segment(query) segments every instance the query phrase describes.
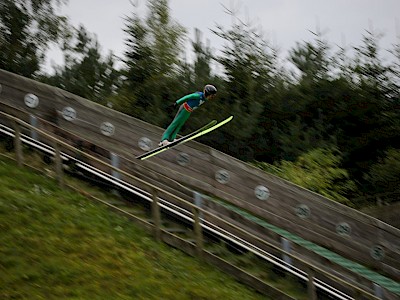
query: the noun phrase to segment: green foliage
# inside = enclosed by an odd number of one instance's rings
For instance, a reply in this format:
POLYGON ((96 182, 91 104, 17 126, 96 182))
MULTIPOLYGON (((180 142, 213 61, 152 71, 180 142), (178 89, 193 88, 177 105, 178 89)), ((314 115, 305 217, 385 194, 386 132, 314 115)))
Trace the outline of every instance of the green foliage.
POLYGON ((130 97, 133 109, 127 112, 138 118, 144 119, 154 124, 162 125, 169 117, 164 110, 180 96, 174 93, 177 89, 173 86, 180 86, 177 78, 179 73, 180 63, 179 57, 182 52, 182 47, 186 30, 176 22, 171 19, 167 0, 158 1, 154 0, 148 2, 148 14, 144 21, 136 12, 126 19, 126 27, 125 31, 128 36, 126 40, 127 49, 125 53, 126 58, 124 60, 126 67, 123 71, 126 75, 126 83, 122 88, 124 95, 131 93, 130 97))
POLYGON ((195 31, 195 40, 192 44, 194 53, 195 55, 195 59, 193 69, 193 79, 194 85, 193 83, 193 88, 198 88, 203 86, 208 83, 214 83, 211 79, 211 65, 212 53, 209 45, 203 45, 202 39, 202 33, 197 28, 195 31))
POLYGON ((169 2, 168 0, 149 0, 148 3, 149 14, 146 19, 147 27, 151 39, 152 51, 152 55, 155 61, 155 72, 165 75, 173 75, 175 71, 178 64, 179 66, 179 55, 182 54, 181 46, 183 45, 183 38, 185 37, 186 31, 182 26, 172 19, 170 15, 169 2))
POLYGON ((51 41, 60 41, 60 29, 64 29, 62 39, 66 65, 55 69, 55 75, 39 78, 44 81, 103 104, 112 104, 115 109, 162 127, 167 126, 176 112, 167 110, 168 106, 182 96, 200 89, 207 83, 215 84, 219 91, 216 99, 194 113, 183 129, 182 134, 204 125, 204 119, 219 119, 232 114, 236 117, 231 124, 209 135, 202 137, 200 141, 243 160, 256 160, 268 162, 293 161, 316 148, 337 148, 342 154, 342 165, 357 184, 358 191, 362 196, 378 193, 367 179, 371 166, 377 163, 387 149, 400 147, 400 43, 395 44, 393 49, 385 49, 393 54, 393 64, 385 63, 380 56, 379 42, 382 35, 367 31, 359 45, 353 48, 355 56, 348 54, 345 47, 335 53, 320 32, 313 33, 312 40, 298 43, 289 53, 290 70, 282 66, 276 50, 263 38, 262 29, 238 19, 232 11, 228 11, 234 21, 231 27, 225 28, 218 26, 212 32, 224 41, 222 53, 214 55, 209 44, 203 42, 201 33, 197 30, 192 44, 194 61, 183 60, 186 29, 171 18, 168 0, 147 0, 147 16, 140 15, 134 6, 132 16, 126 18, 126 51, 123 58, 123 69, 116 71, 112 54, 104 58, 100 55, 100 45, 82 28, 76 31, 68 25, 63 17, 56 15, 54 9, 58 1, 46 0, 32 1, 16 1, 4 0, 0 7, 0 67, 29 77, 37 76, 45 51, 51 41), (213 74, 214 66, 223 74, 213 74))
POLYGON ((56 14, 56 8, 66 1, 52 0, 2 0, 0 6, 0 68, 28 77, 32 77, 40 71, 40 67, 44 60, 46 51, 49 47, 49 43, 58 41, 63 32, 66 25, 66 18, 56 14))
POLYGON ((272 83, 273 71, 276 63, 274 53, 270 51, 268 45, 251 25, 240 23, 240 25, 234 25, 231 29, 225 30, 219 26, 218 31, 214 31, 217 35, 225 40, 227 44, 224 46, 223 55, 218 58, 218 62, 223 66, 226 79, 225 87, 227 91, 226 99, 222 99, 223 102, 227 102, 233 115, 237 116, 235 123, 231 126, 235 138, 239 139, 248 139, 254 132, 266 101, 268 91, 272 88, 272 83))
POLYGON ((369 167, 386 149, 397 146, 400 135, 399 127, 400 113, 398 109, 399 105, 398 90, 392 88, 396 86, 390 72, 391 68, 383 64, 379 56, 379 40, 381 36, 371 33, 364 37, 362 46, 356 48, 356 58, 353 62, 352 67, 352 82, 347 82, 347 97, 340 102, 343 110, 337 121, 338 142, 346 157, 344 163, 346 167, 351 173, 355 177, 364 185, 361 178, 363 173, 367 172, 369 167))
POLYGON ((355 47, 356 53, 356 58, 353 67, 355 78, 361 85, 362 89, 369 89, 374 92, 376 97, 386 95, 390 91, 389 84, 390 83, 389 74, 390 68, 384 65, 379 56, 379 41, 382 37, 382 34, 375 34, 377 33, 367 31, 367 34, 363 38, 363 44, 359 47, 355 47))
POLYGON ((279 141, 280 149, 282 151, 281 158, 285 160, 292 161, 304 153, 319 147, 329 147, 336 144, 334 136, 328 136, 326 125, 324 119, 317 119, 313 120, 310 126, 303 121, 299 115, 296 115, 296 119, 293 121, 289 120, 283 121, 282 130, 278 127, 273 129, 273 135, 276 141, 279 141))
POLYGON ((120 77, 119 72, 114 69, 115 60, 111 52, 105 59, 101 55, 101 50, 96 38, 91 36, 83 26, 80 26, 78 30, 73 30, 64 42, 64 56, 65 64, 55 68, 55 74, 41 80, 47 83, 56 86, 85 98, 104 105, 120 84, 120 77))
POLYGON ((340 202, 344 204, 351 205, 350 201, 344 196, 355 191, 356 187, 354 182, 350 180, 348 172, 344 169, 340 167, 342 159, 340 153, 335 149, 328 149, 316 148, 298 157, 295 162, 286 161, 282 161, 274 166, 258 162, 257 166, 269 172, 285 179, 305 188, 320 194, 333 200, 340 202))
POLYGON ((375 197, 379 197, 387 202, 398 201, 398 197, 400 194, 400 149, 389 149, 382 158, 378 160, 378 162, 372 165, 369 171, 365 176, 365 180, 368 182, 371 187, 371 191, 375 194, 375 197))
POLYGON ((391 77, 395 79, 389 82, 389 86, 393 93, 393 94, 389 96, 394 99, 400 100, 400 38, 398 38, 397 43, 392 47, 395 47, 391 50, 388 51, 392 53, 392 54, 394 58, 394 62, 392 66, 390 68, 391 77))
POLYGON ((323 40, 320 32, 314 33, 316 38, 314 42, 304 42, 303 44, 297 43, 296 48, 292 49, 290 53, 290 59, 300 72, 300 82, 304 82, 304 84, 310 84, 310 82, 315 82, 322 79, 326 79, 329 77, 328 73, 330 65, 329 60, 328 52, 330 48, 327 41, 323 40))
MULTIPOLYGON (((265 117, 273 102, 275 94, 274 87, 279 87, 282 76, 277 57, 277 51, 264 39, 261 31, 255 25, 239 21, 227 29, 219 25, 213 32, 225 41, 222 54, 215 59, 223 68, 223 83, 218 94, 218 114, 235 114, 235 121, 226 128, 223 137, 218 136, 211 142, 225 152, 236 156, 242 159, 250 159, 255 155, 253 147, 264 147, 270 139, 269 125, 265 124, 271 120, 265 117), (257 143, 260 139, 263 143, 257 143)), ((234 18, 236 17, 232 12, 234 18)))

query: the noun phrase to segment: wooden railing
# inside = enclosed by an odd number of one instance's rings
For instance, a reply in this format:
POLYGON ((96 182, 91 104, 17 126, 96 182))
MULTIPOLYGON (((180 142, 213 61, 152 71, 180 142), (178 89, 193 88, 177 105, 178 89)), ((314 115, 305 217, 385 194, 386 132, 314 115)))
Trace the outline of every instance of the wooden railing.
POLYGON ((258 279, 229 264, 210 253, 205 250, 203 244, 203 230, 201 223, 200 215, 210 220, 216 220, 220 224, 224 224, 224 227, 238 233, 251 241, 255 241, 265 249, 285 255, 289 257, 308 274, 308 295, 309 299, 317 299, 315 284, 315 278, 327 278, 343 286, 348 290, 353 291, 354 297, 362 296, 368 299, 380 299, 369 292, 338 277, 325 271, 297 256, 283 250, 279 247, 268 242, 240 227, 221 218, 207 210, 199 207, 179 197, 172 193, 133 175, 102 160, 72 146, 58 139, 51 134, 35 127, 11 115, 0 111, 1 119, 6 119, 14 125, 14 142, 17 162, 20 166, 24 165, 21 136, 21 129, 35 130, 38 135, 46 140, 51 141, 55 149, 54 154, 56 177, 60 185, 64 184, 63 180, 62 153, 67 150, 84 158, 91 163, 95 162, 98 164, 122 174, 142 190, 146 191, 152 195, 152 214, 153 222, 147 224, 157 240, 166 242, 175 246, 192 254, 196 254, 201 258, 213 263, 220 268, 227 270, 238 279, 258 290, 269 295, 275 295, 276 299, 293 299, 281 291, 277 290, 258 279), (180 203, 181 206, 190 208, 193 213, 193 223, 195 244, 181 240, 177 237, 161 228, 161 218, 159 202, 160 198, 176 203, 180 203))
MULTIPOLYGON (((4 71, 0 70, 0 103, 15 107, 27 113, 21 119, 33 125, 31 117, 45 119, 48 123, 40 123, 36 127, 55 132, 60 128, 79 137, 78 143, 90 143, 96 146, 99 151, 103 148, 121 157, 119 167, 131 174, 133 168, 143 168, 154 171, 167 186, 172 178, 182 186, 192 188, 205 194, 213 195, 250 212, 274 225, 289 231, 309 241, 329 249, 344 257, 381 272, 395 280, 400 279, 400 230, 358 211, 288 182, 211 148, 195 142, 190 142, 152 158, 141 165, 132 162, 135 156, 156 145, 163 131, 162 129, 59 89, 4 71)), ((177 192, 186 193, 185 188, 177 188, 177 192)))

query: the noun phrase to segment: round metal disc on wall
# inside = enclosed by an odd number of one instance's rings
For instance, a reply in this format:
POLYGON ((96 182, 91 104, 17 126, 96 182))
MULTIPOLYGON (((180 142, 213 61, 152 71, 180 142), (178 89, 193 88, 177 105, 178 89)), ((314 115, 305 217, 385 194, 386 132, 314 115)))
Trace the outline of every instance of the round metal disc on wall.
POLYGON ((255 194, 258 199, 264 201, 268 199, 270 195, 270 192, 268 188, 264 186, 260 185, 255 188, 255 194))
POLYGON ((304 204, 299 204, 301 205, 296 206, 295 211, 296 215, 301 218, 304 219, 309 218, 311 214, 311 211, 308 206, 304 204))
POLYGON ((375 245, 371 248, 370 253, 371 257, 376 260, 381 261, 385 257, 385 253, 384 248, 380 245, 375 245))
POLYGON ((351 227, 348 223, 344 222, 340 222, 342 223, 337 224, 336 229, 336 231, 339 235, 344 236, 350 236, 351 234, 351 227))
POLYGON ((112 136, 114 134, 115 130, 115 129, 114 125, 109 122, 103 122, 100 127, 101 133, 104 135, 108 136, 112 136))
POLYGON ((144 151, 148 151, 152 149, 153 145, 152 141, 149 138, 145 137, 141 137, 138 142, 138 145, 140 149, 144 151))
POLYGON ((227 184, 229 181, 230 177, 228 171, 222 169, 222 170, 217 171, 215 175, 215 179, 218 180, 216 181, 222 184, 227 184))
POLYGON ((25 105, 31 108, 36 108, 39 104, 39 98, 35 95, 31 93, 29 93, 25 95, 24 100, 25 105))
POLYGON ((187 153, 181 152, 178 154, 176 159, 178 164, 182 166, 187 166, 190 162, 190 157, 187 153))
POLYGON ((72 121, 76 119, 77 115, 75 109, 74 109, 71 107, 64 107, 64 109, 62 111, 62 115, 64 119, 68 121, 72 121))

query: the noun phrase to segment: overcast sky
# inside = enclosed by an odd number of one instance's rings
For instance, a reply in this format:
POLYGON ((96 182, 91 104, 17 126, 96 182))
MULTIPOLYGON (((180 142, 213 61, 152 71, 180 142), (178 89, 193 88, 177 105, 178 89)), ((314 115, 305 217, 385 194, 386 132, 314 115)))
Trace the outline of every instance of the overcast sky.
MULTIPOLYGON (((281 50, 280 58, 287 58, 287 51, 295 46, 297 42, 312 41, 313 37, 310 32, 318 29, 324 33, 323 37, 333 46, 337 45, 349 47, 362 45, 362 36, 369 30, 385 34, 380 43, 383 57, 388 58, 392 57, 384 51, 391 48, 393 44, 400 43, 400 0, 169 0, 172 18, 188 30, 188 39, 194 39, 194 28, 201 29, 204 39, 210 40, 211 47, 217 52, 222 46, 223 41, 209 30, 216 29, 216 23, 230 29, 233 20, 225 11, 224 7, 235 9, 242 20, 249 20, 261 27, 266 38, 281 50)), ((75 27, 82 23, 88 31, 96 35, 104 53, 111 51, 120 58, 125 50, 124 41, 126 37, 123 31, 124 25, 124 17, 130 15, 133 10, 129 0, 69 0, 69 4, 63 7, 61 13, 68 16, 75 27)), ((52 51, 49 56, 49 60, 58 65, 63 64, 62 57, 58 52, 52 51)), ((147 0, 131 0, 139 5, 140 10, 145 11, 147 0)), ((189 56, 192 49, 188 49, 189 56)))

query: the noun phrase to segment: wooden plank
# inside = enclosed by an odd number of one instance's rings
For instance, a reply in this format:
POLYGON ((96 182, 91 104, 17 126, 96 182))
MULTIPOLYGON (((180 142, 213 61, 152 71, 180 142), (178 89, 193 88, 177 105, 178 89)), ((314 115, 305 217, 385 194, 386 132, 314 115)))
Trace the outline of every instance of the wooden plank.
MULTIPOLYGON (((375 261, 369 256, 369 249, 358 243, 337 243, 332 238, 333 236, 328 233, 325 235, 317 233, 309 226, 296 223, 292 223, 285 219, 275 215, 275 220, 270 223, 276 226, 280 225, 284 222, 291 223, 290 225, 293 226, 292 234, 296 234, 304 237, 310 242, 323 240, 325 245, 329 251, 330 250, 335 247, 336 253, 344 257, 349 256, 348 253, 356 252, 360 255, 359 259, 353 261, 358 261, 362 264, 385 271, 389 274, 393 274, 393 270, 389 269, 391 265, 384 261, 381 262, 375 261)), ((210 212, 216 214, 225 220, 242 227, 247 228, 255 235, 268 241, 271 239, 271 231, 267 228, 258 225, 247 220, 232 212, 228 212, 223 208, 217 205, 206 202, 203 207, 206 209, 211 206, 210 212)), ((218 226, 225 228, 224 223, 213 218, 204 217, 218 226)), ((253 240, 250 241, 253 242, 262 249, 266 249, 263 245, 253 240)), ((275 244, 279 243, 275 232, 272 236, 276 239, 271 243, 275 244)), ((236 232, 236 234, 244 239, 249 239, 245 236, 242 236, 241 232, 236 232)), ((320 255, 314 252, 314 256, 319 257, 320 255)), ((312 259, 313 255, 307 259, 312 259)))
MULTIPOLYGON (((233 212, 213 202, 203 199, 202 208, 207 210, 223 219, 223 220, 247 231, 253 235, 277 247, 281 248, 281 236, 267 227, 262 226, 250 221, 239 214, 233 212)), ((361 284, 364 286, 370 286, 372 285, 371 281, 356 273, 320 255, 300 244, 296 244, 296 242, 291 242, 292 255, 293 254, 329 273, 334 274, 341 274, 355 283, 361 284)), ((237 236, 249 242, 259 248, 271 253, 271 249, 264 244, 255 239, 250 237, 242 232, 231 228, 224 222, 211 216, 206 215, 204 220, 207 220, 221 228, 233 233, 237 236)), ((349 245, 347 251, 352 251, 353 248, 349 245)), ((294 260, 293 262, 295 266, 299 266, 294 260)), ((280 256, 280 252, 275 255, 280 256)))
POLYGON ((72 138, 73 134, 86 141, 80 144, 99 157, 104 156, 107 162, 110 158, 110 150, 131 163, 126 170, 146 178, 147 174, 154 184, 168 186, 171 182, 168 177, 173 178, 178 192, 187 195, 185 188, 180 188, 179 183, 207 194, 212 194, 262 217, 275 224, 322 245, 327 246, 340 253, 350 245, 355 248, 346 254, 353 259, 366 258, 367 262, 384 269, 392 267, 394 276, 399 268, 400 238, 400 231, 395 228, 357 211, 292 184, 215 150, 195 142, 190 142, 165 153, 143 164, 138 164, 133 159, 135 155, 143 152, 138 145, 139 138, 148 137, 152 143, 157 143, 164 130, 59 89, 4 71, 0 70, 0 82, 3 88, 0 94, 1 109, 12 113, 29 123, 29 114, 45 119, 48 124, 39 123, 40 128, 46 128, 65 139, 71 138, 71 143, 79 143, 79 139, 72 138), (370 248, 376 245, 382 246, 386 252, 382 262, 372 262, 369 254, 370 248), (254 190, 257 185, 267 186, 271 194, 267 201, 260 201, 255 196, 254 190), (336 231, 336 227, 339 222, 344 222, 351 226, 351 238, 339 236, 336 231), (305 220, 299 218, 294 211, 299 204, 307 205, 311 212, 309 218, 305 220), (40 103, 36 108, 28 107, 24 102, 24 98, 27 93, 32 93, 39 97, 40 103), (60 114, 66 106, 75 108, 78 118, 69 122, 60 114), (223 169, 229 171, 230 179, 227 184, 218 183, 215 178, 216 172, 223 169), (104 122, 111 122, 115 129, 113 136, 106 136, 100 132, 100 125, 104 122), (177 156, 184 152, 190 156, 190 163, 183 167, 177 163, 177 156), (59 128, 66 129, 64 133, 59 128), (49 124, 54 125, 51 130, 49 124))

